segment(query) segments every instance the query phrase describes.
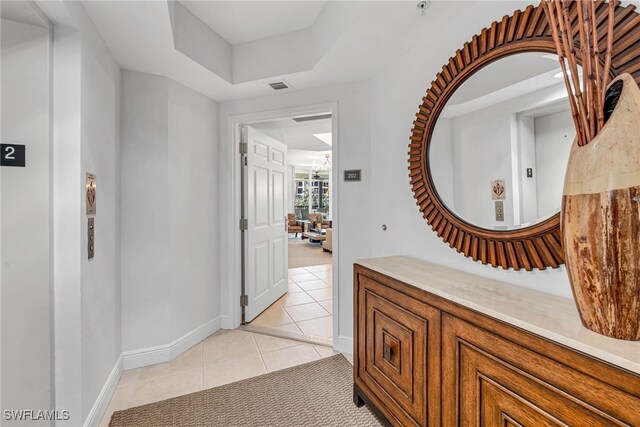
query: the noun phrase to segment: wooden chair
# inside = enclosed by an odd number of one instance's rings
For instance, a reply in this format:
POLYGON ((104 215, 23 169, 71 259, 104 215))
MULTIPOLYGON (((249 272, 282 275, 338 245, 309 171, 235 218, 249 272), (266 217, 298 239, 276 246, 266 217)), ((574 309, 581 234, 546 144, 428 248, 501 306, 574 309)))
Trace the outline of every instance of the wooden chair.
POLYGON ((303 229, 302 228, 297 222, 296 217, 294 213, 288 213, 287 216, 287 229, 288 233, 295 233, 295 237, 297 237, 298 233, 302 233, 303 229))

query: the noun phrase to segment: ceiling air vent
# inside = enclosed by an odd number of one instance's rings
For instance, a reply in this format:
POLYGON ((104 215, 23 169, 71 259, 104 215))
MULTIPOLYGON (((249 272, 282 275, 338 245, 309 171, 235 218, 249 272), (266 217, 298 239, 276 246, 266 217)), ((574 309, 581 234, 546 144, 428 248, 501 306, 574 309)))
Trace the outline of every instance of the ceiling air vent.
POLYGON ((328 119, 332 117, 331 113, 327 113, 329 114, 322 114, 318 115, 308 116, 297 117, 293 118, 294 121, 299 122, 313 121, 316 120, 328 119))
POLYGON ((284 81, 280 81, 268 83, 268 84, 272 89, 277 90, 281 90, 290 88, 290 85, 286 82, 283 80, 284 81))

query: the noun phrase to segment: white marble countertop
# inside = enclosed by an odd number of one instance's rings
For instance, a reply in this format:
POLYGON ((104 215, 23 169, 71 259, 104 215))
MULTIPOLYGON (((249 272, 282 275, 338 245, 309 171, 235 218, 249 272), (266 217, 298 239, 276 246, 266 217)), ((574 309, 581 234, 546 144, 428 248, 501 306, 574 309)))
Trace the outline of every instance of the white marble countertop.
POLYGON ((448 300, 566 346, 640 375, 640 341, 633 342, 614 339, 597 334, 583 327, 573 300, 467 273, 457 270, 409 257, 397 256, 359 260, 358 264, 448 300))

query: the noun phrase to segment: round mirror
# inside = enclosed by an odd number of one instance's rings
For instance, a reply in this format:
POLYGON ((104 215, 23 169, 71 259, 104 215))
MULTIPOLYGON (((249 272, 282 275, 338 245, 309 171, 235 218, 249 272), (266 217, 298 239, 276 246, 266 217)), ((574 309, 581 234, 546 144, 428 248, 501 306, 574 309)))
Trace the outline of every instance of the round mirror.
MULTIPOLYGON (((456 50, 431 82, 413 119, 408 148, 409 178, 416 204, 423 218, 440 238, 459 253, 476 261, 505 269, 524 270, 555 268, 564 262, 558 215, 568 152, 575 132, 569 115, 552 33, 540 6, 530 5, 484 28, 456 50)), ((611 77, 627 72, 636 76, 640 55, 640 47, 628 45, 625 36, 613 40, 613 52, 617 52, 611 71, 611 77)), ((637 18, 637 13, 627 7, 616 6, 616 30, 624 34, 630 30, 626 20, 637 18)), ((604 20, 609 8, 603 2, 596 10, 596 20, 604 20)), ((569 16, 576 16, 579 2, 570 2, 569 16)), ((578 34, 579 20, 574 20, 572 32, 578 34)), ((600 63, 606 63, 604 50, 600 50, 600 63)))
POLYGON ((438 117, 429 143, 428 165, 435 189, 442 203, 458 218, 476 227, 496 231, 520 229, 542 222, 560 211, 565 170, 575 130, 567 98, 567 93, 556 55, 545 52, 525 52, 503 57, 489 64, 473 74, 451 95, 438 117))

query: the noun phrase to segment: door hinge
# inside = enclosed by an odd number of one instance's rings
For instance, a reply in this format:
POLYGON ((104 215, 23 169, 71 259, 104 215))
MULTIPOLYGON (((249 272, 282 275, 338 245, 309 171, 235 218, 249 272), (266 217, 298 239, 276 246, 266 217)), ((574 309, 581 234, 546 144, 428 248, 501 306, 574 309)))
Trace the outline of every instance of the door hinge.
POLYGON ((245 307, 248 306, 248 295, 243 295, 241 296, 240 297, 240 305, 241 307, 245 307))
POLYGON ((241 231, 244 231, 248 229, 248 219, 240 219, 239 223, 239 227, 241 231))
POLYGON ((239 150, 240 154, 247 154, 248 150, 248 144, 245 142, 240 142, 239 145, 239 150))

